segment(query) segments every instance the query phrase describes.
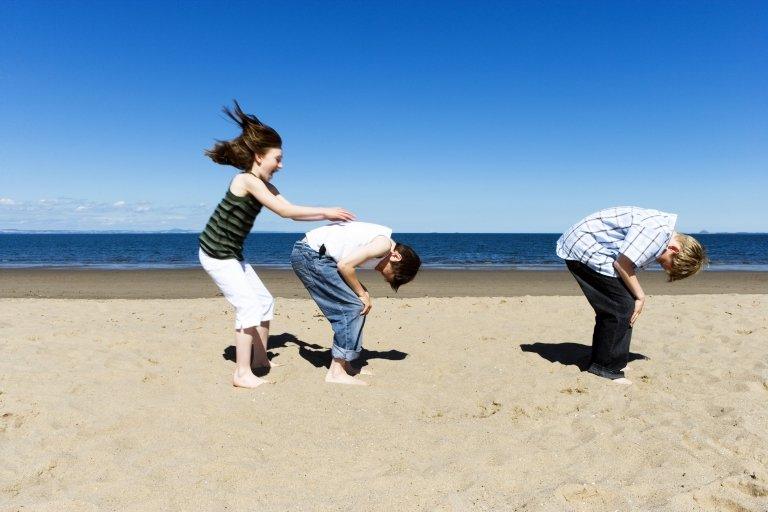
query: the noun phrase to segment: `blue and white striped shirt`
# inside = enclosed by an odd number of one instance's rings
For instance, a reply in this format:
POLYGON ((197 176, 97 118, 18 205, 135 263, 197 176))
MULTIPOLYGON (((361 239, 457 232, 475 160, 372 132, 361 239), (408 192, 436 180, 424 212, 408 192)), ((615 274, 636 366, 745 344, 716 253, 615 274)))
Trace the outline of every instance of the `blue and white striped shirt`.
POLYGON ((656 210, 636 207, 615 207, 605 209, 588 216, 574 225, 559 238, 556 248, 557 254, 561 259, 579 261, 602 275, 617 277, 613 264, 621 253, 634 263, 637 268, 641 268, 654 261, 665 251, 674 233, 677 215, 656 210))

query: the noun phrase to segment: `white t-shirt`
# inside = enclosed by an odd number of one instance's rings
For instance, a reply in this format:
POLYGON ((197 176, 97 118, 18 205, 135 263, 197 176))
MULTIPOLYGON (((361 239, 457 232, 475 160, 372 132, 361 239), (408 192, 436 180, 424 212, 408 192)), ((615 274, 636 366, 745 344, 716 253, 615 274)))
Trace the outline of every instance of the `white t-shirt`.
MULTIPOLYGON (((354 251, 370 242, 379 235, 391 239, 392 229, 385 226, 363 222, 353 221, 334 223, 314 229, 306 234, 307 245, 317 252, 324 244, 326 251, 326 255, 339 262, 354 251)), ((359 267, 364 268, 374 268, 381 258, 373 258, 362 263, 359 267)))

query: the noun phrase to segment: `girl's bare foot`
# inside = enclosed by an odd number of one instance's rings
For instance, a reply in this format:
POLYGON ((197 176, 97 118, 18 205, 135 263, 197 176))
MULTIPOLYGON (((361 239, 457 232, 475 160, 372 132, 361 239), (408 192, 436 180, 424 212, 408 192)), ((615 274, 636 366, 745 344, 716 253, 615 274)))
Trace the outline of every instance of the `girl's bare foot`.
POLYGON ((269 359, 265 361, 255 361, 252 365, 252 369, 271 368, 275 368, 285 366, 282 364, 271 361, 269 359))
POLYGON ((263 384, 269 383, 270 382, 256 376, 250 370, 242 370, 238 368, 235 371, 233 375, 233 386, 251 389, 255 388, 263 384))

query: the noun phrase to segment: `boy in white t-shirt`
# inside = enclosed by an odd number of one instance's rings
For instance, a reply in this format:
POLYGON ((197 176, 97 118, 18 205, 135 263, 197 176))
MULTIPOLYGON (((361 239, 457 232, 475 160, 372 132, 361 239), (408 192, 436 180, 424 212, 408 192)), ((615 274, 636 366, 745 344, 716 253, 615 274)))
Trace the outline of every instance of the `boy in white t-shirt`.
POLYGON ((325 381, 334 383, 368 385, 355 376, 361 372, 350 363, 359 357, 362 346, 362 331, 365 321, 365 316, 371 309, 371 299, 367 291, 357 278, 355 268, 376 268, 395 291, 414 278, 421 264, 420 258, 412 249, 391 239, 392 230, 384 226, 362 222, 342 222, 319 227, 307 233, 305 238, 295 243, 291 256, 292 266, 295 272, 330 323, 334 332, 331 363, 325 381))

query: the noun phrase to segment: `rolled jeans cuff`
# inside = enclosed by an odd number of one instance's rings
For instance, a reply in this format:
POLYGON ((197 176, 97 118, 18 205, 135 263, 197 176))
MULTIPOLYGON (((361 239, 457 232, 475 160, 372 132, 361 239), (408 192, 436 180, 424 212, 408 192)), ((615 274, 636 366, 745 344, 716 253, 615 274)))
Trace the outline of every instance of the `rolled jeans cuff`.
POLYGON ((613 371, 595 363, 592 363, 587 369, 588 372, 601 377, 613 380, 626 377, 623 371, 613 371))
POLYGON ((359 358, 361 349, 360 350, 348 349, 341 348, 334 344, 331 350, 332 357, 335 359, 342 359, 346 361, 353 361, 359 358))

